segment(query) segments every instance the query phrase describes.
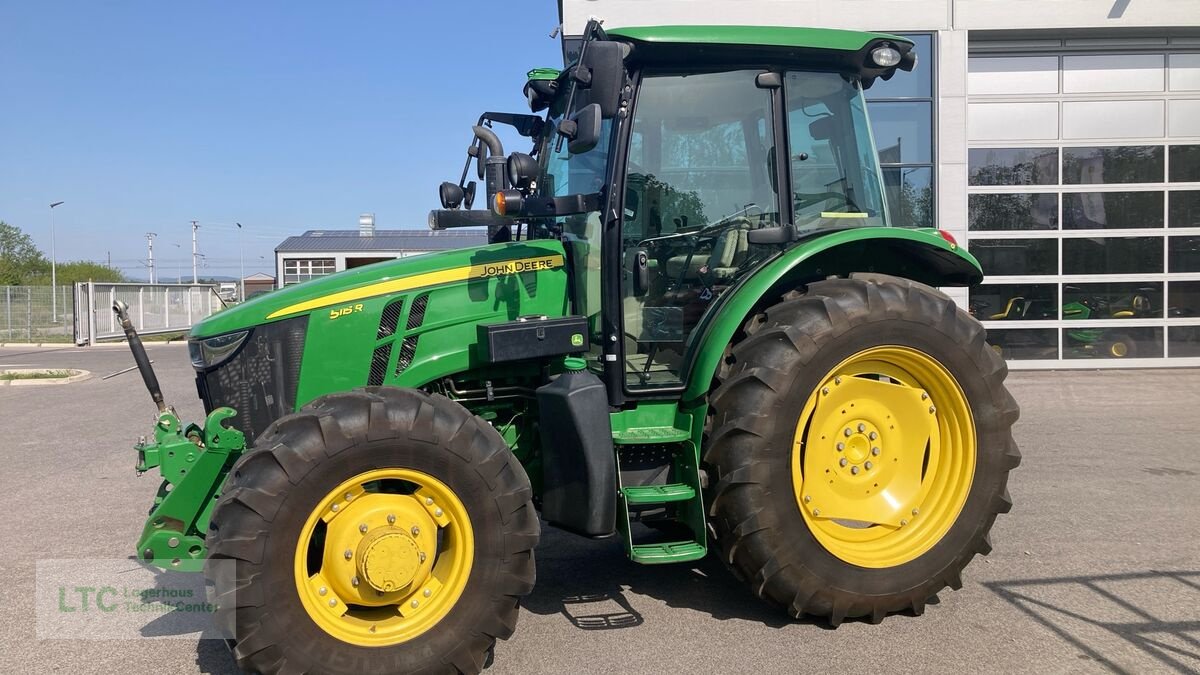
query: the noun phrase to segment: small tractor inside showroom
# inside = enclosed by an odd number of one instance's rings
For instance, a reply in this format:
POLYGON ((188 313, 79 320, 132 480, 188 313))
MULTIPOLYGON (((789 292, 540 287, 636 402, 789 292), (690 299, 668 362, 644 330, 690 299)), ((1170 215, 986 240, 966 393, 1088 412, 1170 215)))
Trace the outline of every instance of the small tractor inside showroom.
POLYGON ((514 633, 520 600, 533 590, 541 522, 592 538, 613 537, 635 564, 687 563, 714 554, 758 597, 790 615, 878 622, 892 612, 921 613, 934 593, 961 586, 961 571, 975 555, 989 553, 992 522, 1011 507, 1005 483, 1020 457, 1010 432, 1019 409, 1005 388, 1006 365, 986 343, 984 327, 934 287, 970 286, 983 279, 978 263, 944 231, 891 227, 863 90, 915 65, 911 41, 885 34, 782 27, 676 26, 605 29, 592 21, 565 70, 532 70, 524 88, 532 113, 483 113, 459 183, 444 183, 430 227, 487 227, 491 244, 375 264, 290 286, 220 312, 193 327, 188 348, 208 418, 201 424, 184 424, 163 400, 135 332, 129 340, 159 410, 154 436, 137 444, 139 472, 158 468, 164 478, 137 547, 138 559, 165 569, 210 570, 218 625, 228 632, 239 667, 256 672, 479 672, 497 640, 514 633), (504 153, 497 124, 530 141, 530 152, 504 153), (476 182, 483 180, 487 209, 473 209, 476 182), (218 563, 233 565, 232 576, 212 573, 218 563))

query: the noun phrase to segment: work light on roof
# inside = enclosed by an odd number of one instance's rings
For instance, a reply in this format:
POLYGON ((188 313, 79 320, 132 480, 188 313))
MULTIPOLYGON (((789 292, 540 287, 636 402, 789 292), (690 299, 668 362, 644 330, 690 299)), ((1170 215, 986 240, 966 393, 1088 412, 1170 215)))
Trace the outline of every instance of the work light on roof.
POLYGON ((901 55, 898 50, 888 44, 884 44, 872 50, 871 54, 873 62, 880 67, 892 67, 898 65, 901 59, 901 55))

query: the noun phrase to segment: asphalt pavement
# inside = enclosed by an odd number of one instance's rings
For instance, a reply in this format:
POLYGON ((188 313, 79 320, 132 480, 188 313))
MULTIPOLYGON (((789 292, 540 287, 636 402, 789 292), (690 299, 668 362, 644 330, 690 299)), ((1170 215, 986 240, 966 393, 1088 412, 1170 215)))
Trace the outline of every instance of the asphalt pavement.
MULTIPOLYGON (((877 626, 850 620, 834 631, 817 622, 792 620, 755 599, 712 557, 696 564, 649 567, 630 563, 617 540, 590 541, 546 527, 537 553, 538 587, 526 600, 514 638, 498 644, 490 673, 625 672, 771 673, 840 672, 1194 672, 1200 670, 1200 370, 1016 372, 1007 381, 1023 410, 1015 432, 1025 459, 1009 481, 1015 509, 998 520, 991 537, 996 550, 967 567, 962 591, 944 591, 922 616, 893 615, 877 626)), ((39 639, 35 631, 34 584, 36 560, 129 557, 158 483, 152 475, 134 476, 132 442, 151 431, 155 410, 135 371, 104 381, 99 377, 133 365, 125 348, 5 348, 0 348, 0 367, 87 368, 94 378, 73 384, 0 388, 0 576, 6 583, 0 606, 0 673, 71 672, 236 673, 223 644, 218 640, 150 639, 103 640, 39 639)), ((147 347, 167 398, 186 419, 198 420, 202 414, 184 347, 152 344, 147 347)))

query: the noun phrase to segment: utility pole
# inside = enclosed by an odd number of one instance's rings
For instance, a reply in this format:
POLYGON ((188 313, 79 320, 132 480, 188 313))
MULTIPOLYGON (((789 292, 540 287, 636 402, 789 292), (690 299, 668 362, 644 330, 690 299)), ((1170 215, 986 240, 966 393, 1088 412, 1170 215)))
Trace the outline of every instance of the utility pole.
POLYGON ((56 297, 57 299, 56 275, 55 237, 53 215, 53 209, 58 206, 64 204, 63 200, 49 204, 50 214, 51 251, 52 273, 51 293, 52 301, 52 322, 57 324, 56 297))
POLYGON ((192 229, 192 268, 193 276, 192 281, 193 285, 198 284, 197 267, 197 260, 198 256, 197 243, 197 239, 198 221, 192 219, 191 223, 192 229))
POLYGON ((157 236, 156 233, 150 232, 146 234, 148 249, 148 262, 150 278, 150 283, 152 284, 156 283, 156 273, 153 252, 153 239, 157 236))
POLYGON ((239 243, 239 253, 240 295, 239 302, 244 302, 246 299, 245 289, 244 258, 242 242, 242 232, 243 228, 239 221, 236 225, 238 229, 239 243))

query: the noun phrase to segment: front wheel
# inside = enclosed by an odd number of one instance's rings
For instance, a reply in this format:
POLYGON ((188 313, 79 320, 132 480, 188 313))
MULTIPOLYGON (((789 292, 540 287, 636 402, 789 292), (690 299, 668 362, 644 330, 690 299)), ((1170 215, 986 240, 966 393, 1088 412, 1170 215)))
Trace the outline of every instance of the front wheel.
POLYGON ((538 527, 528 477, 496 431, 451 400, 413 390, 372 388, 319 398, 301 412, 279 419, 233 467, 214 513, 209 541, 213 560, 232 559, 236 575, 210 574, 216 593, 218 624, 234 637, 237 664, 248 672, 390 673, 399 672, 480 672, 496 638, 508 638, 515 628, 519 597, 532 590, 538 527))
POLYGON ((758 595, 798 616, 808 614, 826 617, 835 626, 848 617, 866 617, 876 622, 895 610, 922 612, 928 598, 946 586, 961 587, 960 572, 975 554, 991 551, 987 535, 997 514, 1010 510, 1006 479, 1020 459, 1010 432, 1019 410, 1002 383, 1008 369, 987 343, 982 326, 936 289, 880 274, 816 282, 752 318, 744 328, 745 338, 733 346, 721 384, 712 396, 713 424, 704 460, 717 479, 709 512, 725 559, 758 595))

